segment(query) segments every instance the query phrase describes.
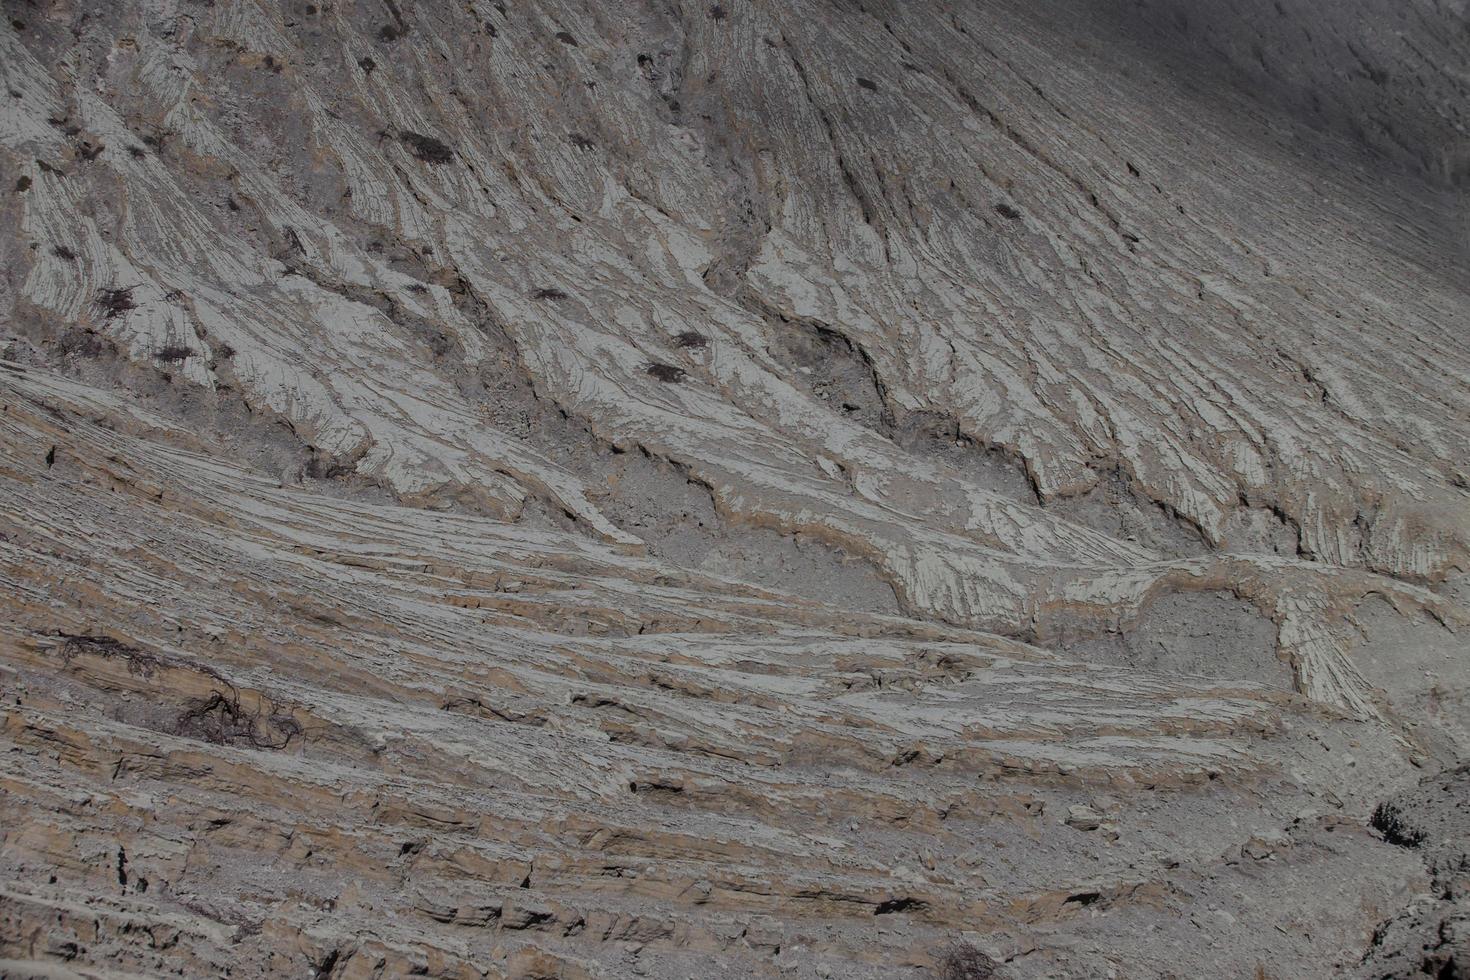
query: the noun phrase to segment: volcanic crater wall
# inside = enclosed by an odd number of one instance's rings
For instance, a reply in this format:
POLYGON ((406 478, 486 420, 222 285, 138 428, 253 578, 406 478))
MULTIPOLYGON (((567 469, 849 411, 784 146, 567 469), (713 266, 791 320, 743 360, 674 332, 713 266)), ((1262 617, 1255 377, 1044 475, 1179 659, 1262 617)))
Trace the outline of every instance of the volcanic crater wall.
POLYGON ((1456 808, 1466 759, 1470 545, 1470 286, 1466 276, 1466 13, 1463 3, 907 2, 54 2, 9 0, 0 34, 0 725, 0 971, 7 975, 932 976, 987 956, 1005 977, 1388 975, 1466 967, 1456 808))

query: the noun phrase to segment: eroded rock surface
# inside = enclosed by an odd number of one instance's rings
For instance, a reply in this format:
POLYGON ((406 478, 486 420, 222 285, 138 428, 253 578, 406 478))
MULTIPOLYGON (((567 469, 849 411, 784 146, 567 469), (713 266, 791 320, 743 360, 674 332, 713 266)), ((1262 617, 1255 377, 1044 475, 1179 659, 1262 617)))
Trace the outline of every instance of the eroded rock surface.
POLYGON ((1008 977, 1391 976, 1464 971, 1465 628, 1470 615, 1470 249, 1465 241, 1470 22, 1461 3, 1023 3, 262 2, 11 2, 0 34, 0 974, 22 976, 927 977, 964 948, 1008 977))

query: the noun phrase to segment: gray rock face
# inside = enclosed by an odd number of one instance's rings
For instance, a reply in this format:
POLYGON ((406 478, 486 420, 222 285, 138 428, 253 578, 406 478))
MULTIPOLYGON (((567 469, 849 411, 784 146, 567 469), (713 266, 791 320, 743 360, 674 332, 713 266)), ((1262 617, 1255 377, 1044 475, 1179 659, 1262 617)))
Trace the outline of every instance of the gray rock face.
POLYGON ((1470 16, 1464 3, 1424 0, 1398 4, 1353 0, 1325 9, 1310 0, 1225 0, 1207 5, 1184 0, 1106 1, 1095 4, 1075 4, 1074 15, 1084 19, 1112 43, 1136 43, 1145 57, 1168 70, 1174 82, 1200 93, 1216 84, 1231 96, 1216 103, 1223 108, 1241 95, 1255 102, 1254 110, 1281 115, 1282 121, 1332 135, 1361 146, 1380 158, 1388 172, 1406 166, 1438 183, 1463 186, 1470 174, 1470 82, 1464 74, 1464 41, 1470 34, 1470 16))
POLYGON ((41 976, 924 977, 1392 976, 1466 971, 1462 815, 1470 688, 1470 251, 1466 237, 1468 17, 1461 1, 1116 2, 460 2, 7 3, 0 62, 0 974, 41 976))

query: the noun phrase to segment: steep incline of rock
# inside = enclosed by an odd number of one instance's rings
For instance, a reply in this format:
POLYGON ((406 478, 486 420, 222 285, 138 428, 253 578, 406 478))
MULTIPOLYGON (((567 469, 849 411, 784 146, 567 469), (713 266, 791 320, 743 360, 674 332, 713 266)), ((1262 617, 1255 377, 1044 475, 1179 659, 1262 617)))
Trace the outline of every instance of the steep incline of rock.
POLYGON ((1170 3, 394 3, 143 0, 109 5, 10 2, 0 34, 0 688, 4 688, 0 972, 372 976, 924 976, 960 936, 1019 976, 1316 975, 1398 961, 1384 947, 1446 918, 1403 911, 1430 879, 1450 909, 1470 888, 1370 820, 1377 804, 1466 759, 1470 604, 1470 261, 1465 206, 1470 19, 1457 3, 1170 3))

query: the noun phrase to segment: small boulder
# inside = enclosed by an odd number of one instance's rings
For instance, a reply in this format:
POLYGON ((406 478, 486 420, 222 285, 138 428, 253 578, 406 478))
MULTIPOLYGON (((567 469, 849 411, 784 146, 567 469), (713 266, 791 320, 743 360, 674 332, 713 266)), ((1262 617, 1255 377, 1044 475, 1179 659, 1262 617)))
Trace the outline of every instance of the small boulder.
POLYGON ((1088 806, 1078 804, 1069 806, 1065 820, 1066 825, 1080 831, 1093 831, 1098 829, 1104 821, 1103 815, 1088 806))

